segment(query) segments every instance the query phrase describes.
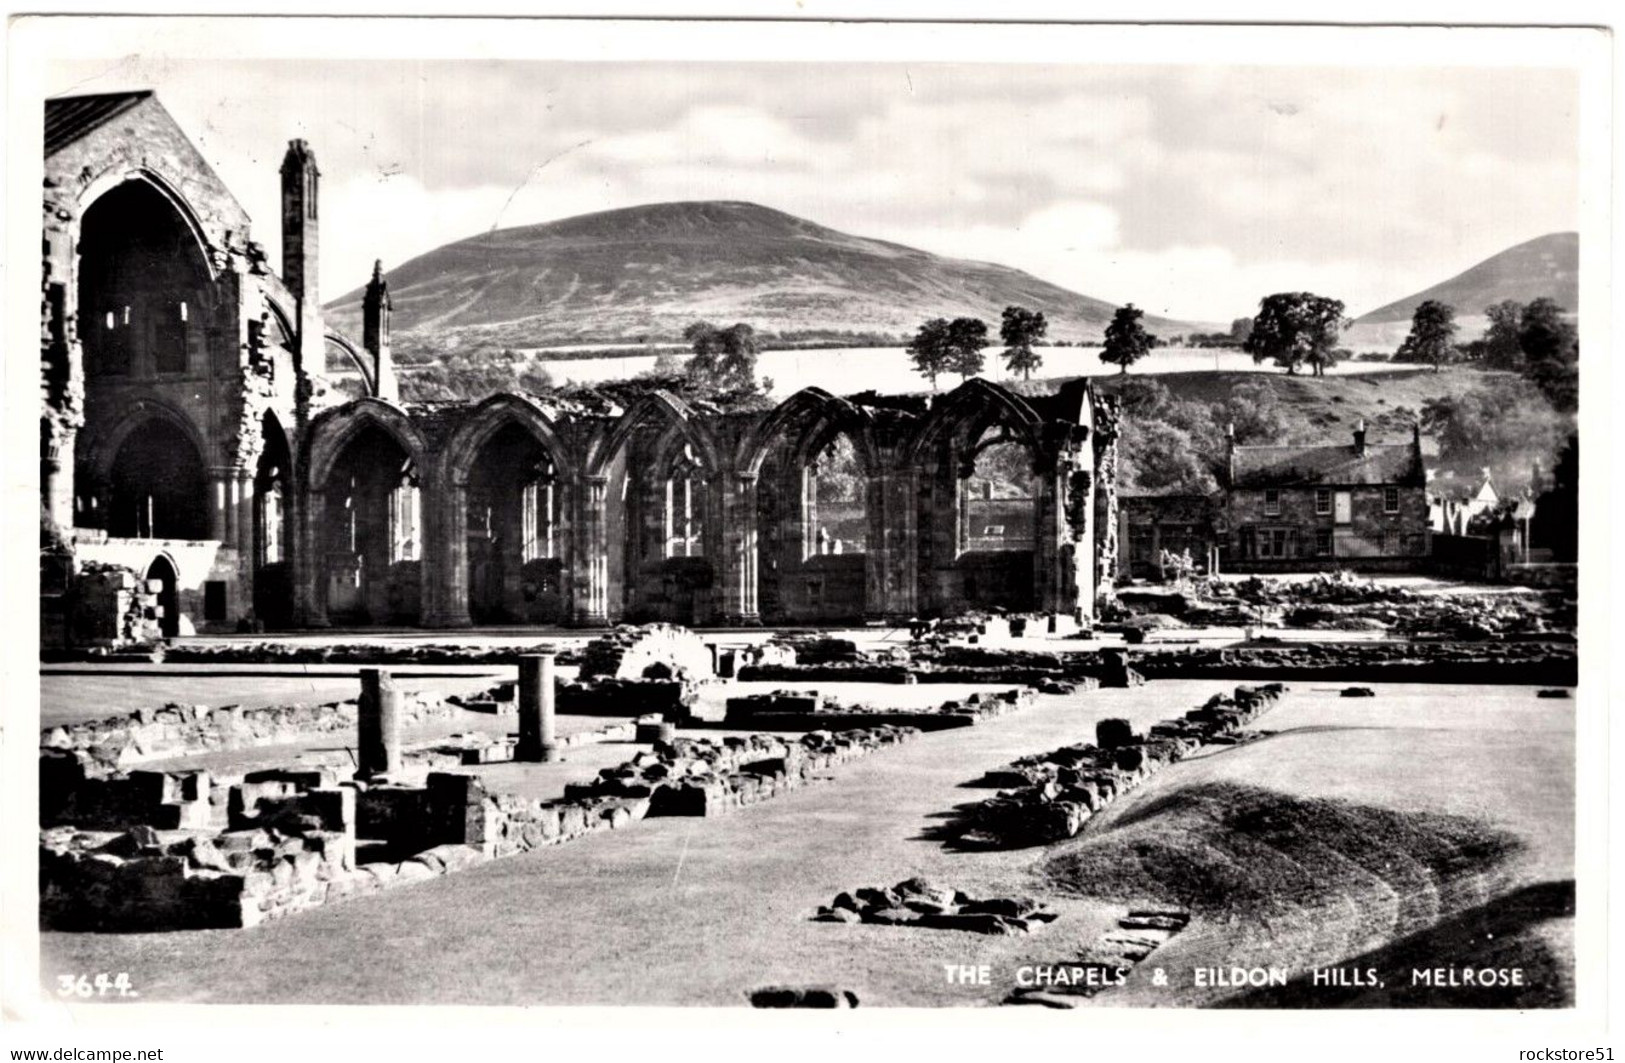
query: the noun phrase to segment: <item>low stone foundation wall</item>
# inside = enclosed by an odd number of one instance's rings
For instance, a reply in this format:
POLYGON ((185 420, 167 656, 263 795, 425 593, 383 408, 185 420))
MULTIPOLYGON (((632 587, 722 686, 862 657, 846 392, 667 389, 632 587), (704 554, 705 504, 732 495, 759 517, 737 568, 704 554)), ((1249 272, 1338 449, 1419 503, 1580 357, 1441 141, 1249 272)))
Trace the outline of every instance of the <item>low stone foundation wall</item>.
POLYGON ((702 689, 702 682, 691 679, 600 679, 590 681, 558 684, 556 688, 556 711, 562 715, 634 717, 658 713, 670 722, 681 723, 691 718, 702 689))
POLYGON ((474 774, 432 771, 421 786, 339 780, 331 769, 253 771, 225 792, 225 831, 210 806, 221 795, 206 773, 131 773, 127 776, 86 779, 80 755, 65 750, 47 754, 46 760, 79 764, 78 781, 54 799, 57 822, 71 815, 120 826, 143 816, 164 816, 175 803, 195 808, 195 829, 160 831, 141 823, 122 831, 91 829, 87 822, 48 826, 40 834, 41 927, 60 930, 137 931, 247 927, 337 900, 420 881, 503 856, 634 823, 648 815, 712 815, 737 809, 802 785, 815 773, 916 736, 911 728, 877 727, 858 731, 818 732, 790 742, 768 734, 712 740, 677 738, 587 783, 569 786, 563 799, 542 801, 491 793, 474 774))
MULTIPOLYGON (((500 736, 477 734, 454 735, 446 740, 427 747, 405 750, 402 755, 405 763, 414 767, 440 768, 512 762, 516 759, 518 735, 500 736)), ((608 725, 596 730, 557 736, 554 744, 559 750, 610 741, 635 741, 638 736, 638 725, 635 721, 608 725)))
POLYGON ((90 830, 119 830, 142 825, 162 829, 207 828, 211 821, 211 780, 208 771, 166 772, 135 771, 127 774, 102 775, 86 764, 87 757, 74 751, 53 749, 41 751, 39 782, 41 827, 71 824, 90 830))
MULTIPOLYGON (((85 723, 42 729, 41 748, 80 751, 107 768, 119 768, 149 760, 218 751, 282 744, 317 734, 342 733, 353 738, 357 729, 358 702, 350 701, 246 709, 239 706, 213 707, 173 704, 85 723)), ((433 697, 408 695, 401 699, 401 726, 410 727, 450 718, 460 711, 459 706, 433 697)))
POLYGON ((951 832, 962 843, 1002 848, 1051 843, 1075 836, 1093 815, 1156 772, 1209 743, 1235 743, 1242 728, 1274 705, 1285 689, 1278 683, 1256 688, 1239 686, 1231 695, 1217 695, 1182 717, 1154 724, 1144 736, 1137 735, 1124 719, 1104 719, 1097 724, 1095 744, 1080 744, 1021 759, 984 777, 983 784, 1014 788, 963 810, 951 832))
MULTIPOLYGON (((1577 652, 1572 640, 1487 642, 1411 641, 1299 643, 1208 648, 1135 649, 1132 668, 1147 679, 1192 678, 1496 684, 1571 686, 1577 684, 1577 652)), ((1104 655, 1119 651, 1037 652, 956 646, 918 652, 914 661, 906 665, 871 662, 751 666, 740 669, 741 680, 795 683, 954 683, 1000 685, 1015 683, 1037 687, 1046 683, 1084 678, 1105 680, 1116 671, 1104 655)))
POLYGON ((963 701, 949 701, 935 707, 910 710, 878 709, 863 705, 844 705, 833 702, 817 691, 781 691, 727 699, 725 725, 782 731, 804 731, 871 727, 879 725, 910 727, 925 732, 969 726, 1007 714, 1032 703, 1033 691, 1022 688, 989 694, 973 693, 963 701))
POLYGON ((454 664, 478 664, 511 665, 518 655, 553 652, 562 666, 580 663, 580 653, 572 648, 555 649, 551 644, 541 643, 528 647, 449 644, 420 644, 405 642, 314 645, 273 641, 235 641, 227 643, 181 643, 161 647, 161 658, 168 663, 207 664, 348 664, 374 666, 454 664))
POLYGON ((45 929, 131 932, 244 927, 320 905, 351 891, 347 883, 354 870, 354 792, 346 788, 301 790, 296 782, 273 783, 273 794, 257 798, 251 784, 232 788, 233 825, 227 830, 160 831, 141 825, 119 834, 88 832, 78 825, 49 828, 41 833, 40 872, 40 925, 45 929))
POLYGON ((754 803, 803 784, 812 774, 917 736, 916 728, 881 725, 859 730, 815 731, 792 741, 765 734, 713 739, 676 738, 615 768, 604 769, 595 781, 566 786, 566 799, 589 800, 616 798, 649 801, 647 815, 715 815, 754 803))

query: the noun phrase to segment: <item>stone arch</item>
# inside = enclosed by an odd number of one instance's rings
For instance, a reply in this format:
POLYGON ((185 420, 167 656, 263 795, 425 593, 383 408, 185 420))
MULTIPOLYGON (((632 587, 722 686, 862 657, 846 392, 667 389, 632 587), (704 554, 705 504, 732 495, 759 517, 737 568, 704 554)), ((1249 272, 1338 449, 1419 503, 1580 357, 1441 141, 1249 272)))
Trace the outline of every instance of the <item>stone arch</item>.
POLYGON ((648 392, 635 402, 590 449, 585 465, 585 474, 590 477, 605 475, 617 456, 625 449, 633 434, 642 426, 664 420, 674 424, 699 454, 708 470, 721 471, 720 449, 711 432, 699 421, 691 408, 679 398, 663 390, 648 392))
POLYGON ((131 182, 144 183, 164 199, 180 218, 195 242, 198 253, 210 275, 210 280, 218 280, 222 270, 210 250, 212 246, 200 217, 183 194, 169 181, 156 171, 143 165, 125 170, 110 168, 84 187, 78 198, 78 212, 81 224, 85 215, 93 205, 105 195, 131 182))
POLYGON ((210 536, 210 508, 207 451, 190 419, 172 408, 154 405, 128 413, 96 444, 84 484, 94 508, 101 509, 97 519, 107 534, 123 538, 175 538, 202 541, 210 536))
POLYGON ((335 464, 349 442, 370 425, 393 437, 420 470, 426 468, 427 445, 421 433, 403 409, 385 400, 370 397, 353 401, 324 414, 312 425, 306 450, 307 483, 312 490, 320 490, 325 486, 335 464))
POLYGON ((140 396, 131 401, 124 413, 109 424, 96 427, 90 439, 81 444, 86 455, 85 466, 98 479, 105 480, 120 449, 129 434, 151 419, 160 419, 179 429, 192 444, 205 465, 213 463, 217 457, 190 416, 177 406, 153 394, 140 396))
POLYGON ((843 432, 851 439, 867 474, 875 475, 879 462, 870 415, 861 408, 820 388, 808 387, 793 394, 776 407, 742 441, 738 465, 741 473, 756 477, 773 446, 784 438, 793 440, 793 450, 799 452, 828 441, 820 438, 843 432))
POLYGON ((448 482, 466 486, 472 468, 485 444, 506 426, 513 424, 527 431, 548 451, 557 470, 567 482, 574 482, 577 473, 575 455, 555 429, 552 423, 534 403, 522 397, 510 394, 497 394, 481 402, 460 423, 445 446, 442 459, 448 482))
POLYGON ((963 434, 973 440, 989 427, 998 423, 1013 432, 1020 441, 1026 444, 1036 460, 1040 452, 1042 420, 1027 402, 1004 387, 981 378, 973 378, 954 390, 937 403, 906 448, 904 457, 907 462, 915 462, 929 452, 929 448, 947 438, 963 434))
POLYGON ((378 395, 377 381, 373 368, 368 359, 351 341, 339 334, 332 332, 324 334, 324 344, 337 350, 352 363, 360 375, 367 395, 374 398, 378 395))

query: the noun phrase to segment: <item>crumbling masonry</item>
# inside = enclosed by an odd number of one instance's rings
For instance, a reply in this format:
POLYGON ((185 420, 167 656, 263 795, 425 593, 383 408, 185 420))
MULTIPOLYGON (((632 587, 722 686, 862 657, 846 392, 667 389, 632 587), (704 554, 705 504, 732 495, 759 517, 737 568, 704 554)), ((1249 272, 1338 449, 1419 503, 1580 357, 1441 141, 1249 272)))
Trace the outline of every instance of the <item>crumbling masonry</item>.
POLYGON ((846 397, 809 387, 770 410, 748 412, 697 405, 660 390, 621 400, 591 390, 568 397, 499 394, 477 403, 400 403, 390 358, 388 282, 377 270, 366 294, 360 345, 324 325, 318 284, 319 172, 311 146, 294 140, 282 161, 282 264, 274 271, 240 207, 150 92, 56 99, 46 103, 41 389, 42 612, 48 637, 65 644, 119 644, 110 627, 75 619, 74 573, 93 563, 131 570, 157 599, 143 609, 165 635, 253 626, 563 624, 663 621, 688 625, 847 622, 998 610, 1091 617, 1115 566, 1115 411, 1079 380, 1050 396, 1026 397, 979 378, 937 397, 846 397), (327 387, 328 354, 353 362, 367 395, 350 400, 327 387))

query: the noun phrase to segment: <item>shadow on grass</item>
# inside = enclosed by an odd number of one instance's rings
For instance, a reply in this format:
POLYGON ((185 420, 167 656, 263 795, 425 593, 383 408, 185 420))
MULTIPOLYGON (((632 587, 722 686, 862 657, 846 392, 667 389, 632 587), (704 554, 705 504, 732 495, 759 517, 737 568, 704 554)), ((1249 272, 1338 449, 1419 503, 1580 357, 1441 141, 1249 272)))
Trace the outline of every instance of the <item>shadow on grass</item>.
POLYGON ((1561 1007, 1571 1004, 1572 971, 1532 932, 1540 923, 1574 916, 1576 887, 1572 879, 1529 885, 1462 912, 1427 929, 1337 964, 1341 968, 1372 969, 1385 985, 1367 988, 1314 985, 1308 973, 1286 984, 1253 990, 1222 1000, 1214 1006, 1227 1008, 1394 1007, 1510 1008, 1561 1007), (1431 971, 1441 967, 1460 969, 1521 969, 1524 985, 1448 986, 1417 984, 1412 971, 1431 971))

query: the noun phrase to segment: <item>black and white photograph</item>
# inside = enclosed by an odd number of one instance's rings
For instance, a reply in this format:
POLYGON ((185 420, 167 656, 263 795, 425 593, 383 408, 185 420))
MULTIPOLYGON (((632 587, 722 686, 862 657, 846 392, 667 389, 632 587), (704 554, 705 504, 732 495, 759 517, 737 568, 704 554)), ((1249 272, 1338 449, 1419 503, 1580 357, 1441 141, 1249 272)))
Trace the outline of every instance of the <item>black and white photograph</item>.
MULTIPOLYGON (((1532 1023, 1600 1008, 1606 989, 1608 482, 1613 39, 1607 27, 1415 27, 35 16, 10 24, 10 339, 40 342, 37 389, 9 355, 7 445, 21 448, 37 405, 40 463, 12 452, 15 585, 25 586, 28 492, 39 501, 37 655, 26 603, 13 605, 7 764, 7 889, 8 1015, 22 1023, 167 1006, 416 1006, 715 1009, 968 1010, 1019 1026, 1090 1013, 1398 1011, 1532 1023)), ((1503 1036, 1505 1054, 1558 1041, 1503 1036)))

